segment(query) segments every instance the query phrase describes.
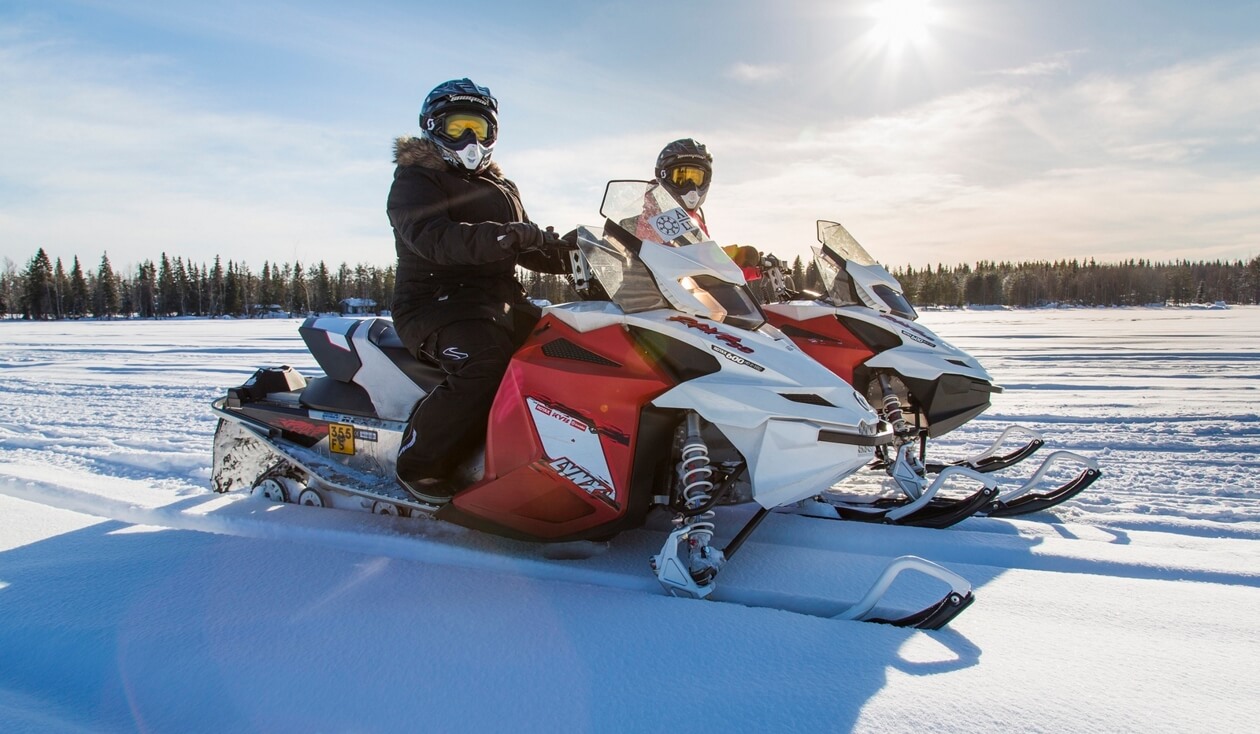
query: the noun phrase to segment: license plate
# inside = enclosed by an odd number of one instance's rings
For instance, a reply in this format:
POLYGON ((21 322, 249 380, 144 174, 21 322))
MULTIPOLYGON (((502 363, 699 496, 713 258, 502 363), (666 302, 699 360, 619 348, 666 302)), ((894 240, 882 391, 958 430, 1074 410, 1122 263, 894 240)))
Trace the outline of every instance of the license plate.
POLYGON ((333 423, 328 425, 329 450, 334 453, 351 455, 355 454, 355 439, 354 426, 347 424, 333 423))

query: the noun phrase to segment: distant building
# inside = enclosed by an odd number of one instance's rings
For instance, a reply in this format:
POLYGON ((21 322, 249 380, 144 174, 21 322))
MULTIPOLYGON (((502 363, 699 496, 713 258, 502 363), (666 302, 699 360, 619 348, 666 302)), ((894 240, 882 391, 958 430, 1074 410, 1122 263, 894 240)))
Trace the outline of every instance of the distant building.
POLYGON ((343 315, 368 315, 377 313, 377 305, 376 301, 372 299, 356 298, 348 298, 340 300, 340 313, 343 315))

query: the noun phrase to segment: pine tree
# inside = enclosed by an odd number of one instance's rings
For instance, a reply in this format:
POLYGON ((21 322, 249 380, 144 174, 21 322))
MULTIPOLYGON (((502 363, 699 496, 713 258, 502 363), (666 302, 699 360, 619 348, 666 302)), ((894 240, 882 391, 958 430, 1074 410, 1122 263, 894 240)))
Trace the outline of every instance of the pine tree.
POLYGON ((180 286, 174 268, 164 251, 161 255, 156 284, 157 292, 157 315, 164 317, 182 314, 180 286))
POLYGON ((804 266, 801 257, 798 255, 794 260, 791 267, 792 288, 796 290, 802 290, 806 288, 806 279, 804 266))
POLYGON ((55 303, 55 317, 59 320, 65 318, 66 314, 66 301, 69 296, 69 279, 64 269, 61 258, 59 258, 55 261, 53 278, 55 303))
POLYGON ((100 318, 111 318, 119 313, 120 301, 118 284, 107 254, 103 253, 97 276, 97 286, 94 298, 93 312, 100 318))
POLYGON ((304 273, 300 262, 295 262, 290 283, 290 298, 289 311, 304 314, 309 314, 311 310, 308 288, 304 273))
POLYGON ((214 265, 209 275, 209 293, 210 297, 209 308, 210 316, 221 316, 224 312, 224 274, 220 258, 217 254, 214 261, 214 265))
POLYGON ((53 267, 42 246, 29 263, 24 277, 25 287, 22 302, 23 317, 27 319, 47 319, 55 317, 55 300, 53 267))
POLYGON ((88 286, 78 258, 75 255, 70 275, 69 290, 69 302, 68 315, 73 318, 81 318, 87 314, 90 300, 88 286))

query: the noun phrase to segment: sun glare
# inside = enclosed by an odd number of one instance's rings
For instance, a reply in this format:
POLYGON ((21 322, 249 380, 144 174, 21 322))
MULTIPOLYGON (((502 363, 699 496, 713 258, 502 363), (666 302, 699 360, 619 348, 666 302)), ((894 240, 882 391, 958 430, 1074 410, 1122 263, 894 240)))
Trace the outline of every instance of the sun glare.
POLYGON ((888 47, 895 49, 921 44, 927 40, 929 30, 935 19, 935 11, 931 6, 930 0, 881 0, 870 7, 869 13, 875 22, 872 32, 874 41, 888 47))

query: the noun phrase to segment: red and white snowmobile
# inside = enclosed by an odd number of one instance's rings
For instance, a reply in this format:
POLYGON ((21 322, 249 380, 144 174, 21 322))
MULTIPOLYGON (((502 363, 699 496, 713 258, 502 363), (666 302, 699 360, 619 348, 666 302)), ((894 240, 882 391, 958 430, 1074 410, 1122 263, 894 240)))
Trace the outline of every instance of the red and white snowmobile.
POLYGON ((1048 508, 1074 497, 1102 475, 1096 461, 1069 451, 1054 451, 1028 479, 1011 481, 992 474, 1026 459, 1045 444, 1042 434, 1020 426, 1007 427, 991 445, 973 457, 942 463, 927 460, 927 442, 960 426, 990 407, 990 395, 1001 391, 987 371, 971 356, 916 322, 918 315, 899 284, 839 223, 819 220, 814 260, 826 294, 793 292, 778 260, 768 256, 761 262, 766 286, 775 302, 763 306, 768 320, 805 352, 864 394, 895 431, 891 443, 878 445, 872 468, 888 472, 898 491, 896 496, 864 501, 830 492, 819 496, 825 510, 846 519, 944 528, 973 514, 1015 516, 1048 508), (950 497, 940 491, 952 476, 975 481, 979 489, 964 497, 950 497), (1054 484, 1065 471, 1073 475, 1065 483, 1054 484), (1011 448, 1012 438, 1023 443, 1011 448))
MULTIPOLYGON (((867 464, 893 439, 892 429, 853 388, 769 326, 738 269, 714 242, 705 240, 683 208, 654 182, 610 181, 600 212, 607 220, 603 227, 580 227, 573 259, 575 284, 586 300, 543 308, 542 318, 512 360, 492 407, 483 459, 464 468, 466 487, 441 509, 418 503, 395 483, 394 464, 403 429, 414 406, 444 378, 440 370, 409 355, 388 319, 309 318, 299 330, 325 374, 309 380, 287 367, 262 369, 212 405, 221 419, 214 440, 213 484, 216 491, 250 490, 277 501, 433 518, 512 538, 544 542, 604 539, 642 525, 652 509, 672 514, 673 528, 649 567, 671 595, 709 598, 719 571, 771 509, 812 498, 867 464), (723 549, 715 545, 717 504, 756 503, 757 509, 723 549)), ((967 580, 923 559, 907 556, 892 561, 862 600, 831 616, 937 629, 971 604, 972 590, 967 580), (900 570, 920 571, 950 586, 943 598, 919 612, 897 619, 871 619, 880 597, 900 570)))

